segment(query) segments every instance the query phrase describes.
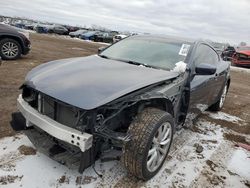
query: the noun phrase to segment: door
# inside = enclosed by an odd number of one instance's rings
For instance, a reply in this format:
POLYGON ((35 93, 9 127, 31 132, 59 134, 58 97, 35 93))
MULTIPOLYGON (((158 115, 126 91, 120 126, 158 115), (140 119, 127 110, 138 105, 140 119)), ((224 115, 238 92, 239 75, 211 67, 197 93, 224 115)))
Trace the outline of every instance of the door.
POLYGON ((212 83, 213 87, 211 91, 211 100, 209 101, 210 107, 213 103, 214 105, 220 98, 223 90, 226 83, 227 77, 227 70, 224 68, 228 66, 228 63, 224 61, 220 61, 220 60, 215 63, 217 64, 216 67, 217 67, 216 72, 214 79, 214 82, 212 83))
MULTIPOLYGON (((190 101, 189 106, 188 117, 193 119, 194 118, 201 113, 207 109, 211 104, 212 99, 214 95, 214 87, 215 77, 216 73, 212 75, 195 75, 192 80, 190 84, 190 90, 191 88, 190 97, 190 101)), ((209 46, 205 44, 201 43, 202 44, 199 44, 196 50, 194 57, 194 62, 193 62, 195 67, 200 64, 203 63, 209 64, 218 66, 217 65, 219 60, 218 54, 209 46)))

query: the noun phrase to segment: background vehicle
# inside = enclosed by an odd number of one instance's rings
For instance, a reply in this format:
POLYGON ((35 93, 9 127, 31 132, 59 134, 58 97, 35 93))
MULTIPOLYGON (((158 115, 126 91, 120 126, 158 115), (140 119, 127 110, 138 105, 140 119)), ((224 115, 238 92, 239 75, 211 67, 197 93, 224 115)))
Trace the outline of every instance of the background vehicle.
POLYGON ((36 25, 35 25, 33 29, 38 33, 48 33, 49 27, 51 26, 46 25, 42 25, 38 24, 36 25))
POLYGON ((61 35, 67 35, 69 33, 67 28, 66 28, 62 26, 52 26, 48 31, 49 33, 53 33, 61 35))
POLYGON ((81 30, 73 31, 75 32, 70 32, 69 35, 71 37, 75 37, 79 38, 80 35, 85 33, 89 31, 87 30, 79 29, 81 30))
POLYGON ((82 34, 80 34, 79 38, 85 40, 93 40, 94 39, 94 35, 100 32, 98 31, 90 31, 82 34))
POLYGON ((78 27, 66 25, 62 25, 69 31, 67 32, 74 32, 78 30, 80 30, 80 28, 78 27))
POLYGON ((28 24, 30 25, 26 25, 25 24, 24 29, 29 30, 34 30, 34 24, 28 24))
POLYGON ((174 133, 183 126, 185 121, 193 118, 208 108, 212 110, 220 110, 223 106, 230 83, 230 62, 221 61, 220 57, 214 49, 205 42, 179 39, 160 36, 143 35, 129 37, 102 50, 100 54, 92 56, 60 60, 41 65, 29 72, 22 87, 22 93, 18 99, 18 108, 26 120, 26 126, 30 127, 34 125, 58 142, 63 141, 63 147, 81 152, 81 162, 79 170, 81 172, 86 168, 93 164, 96 159, 107 150, 112 148, 123 152, 121 158, 124 165, 130 173, 143 180, 147 180, 154 176, 160 169, 169 151, 173 138, 174 133))
POLYGON ((95 42, 99 42, 112 43, 113 41, 113 37, 118 33, 116 32, 106 32, 104 33, 99 33, 94 35, 94 40, 95 42))
POLYGON ((128 37, 126 35, 118 34, 120 35, 116 35, 113 37, 113 41, 114 43, 117 42, 122 39, 128 37))
POLYGON ((238 47, 237 50, 232 57, 232 63, 235 65, 239 66, 250 67, 250 47, 246 46, 242 47, 238 47))
POLYGON ((29 34, 23 30, 17 29, 11 26, 3 24, 0 24, 0 56, 5 60, 13 60, 18 58, 22 55, 26 55, 30 51, 30 47, 29 34))
POLYGON ((236 51, 234 47, 233 46, 229 46, 222 52, 221 57, 224 59, 222 60, 229 61, 230 61, 232 57, 235 53, 236 51))

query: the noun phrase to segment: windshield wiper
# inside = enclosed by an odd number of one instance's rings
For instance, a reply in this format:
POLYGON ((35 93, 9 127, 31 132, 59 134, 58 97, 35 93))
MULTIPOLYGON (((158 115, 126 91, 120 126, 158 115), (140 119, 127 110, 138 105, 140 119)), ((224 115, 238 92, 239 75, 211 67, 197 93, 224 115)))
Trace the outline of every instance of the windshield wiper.
POLYGON ((161 69, 158 67, 146 64, 141 63, 134 61, 128 60, 130 61, 123 61, 127 63, 136 65, 141 66, 152 68, 157 69, 161 69))
POLYGON ((116 59, 114 60, 120 61, 131 64, 141 66, 139 65, 146 66, 144 64, 134 61, 130 60, 116 59))
POLYGON ((97 55, 99 56, 106 59, 110 59, 108 56, 99 54, 97 55))
POLYGON ((135 61, 129 60, 117 59, 109 57, 105 55, 98 54, 98 56, 99 56, 106 59, 112 59, 117 61, 121 61, 127 63, 139 66, 141 66, 157 69, 162 69, 159 67, 150 65, 141 63, 135 61))
POLYGON ((142 64, 134 61, 123 61, 130 64, 136 65, 140 66, 138 65, 142 65, 142 64))

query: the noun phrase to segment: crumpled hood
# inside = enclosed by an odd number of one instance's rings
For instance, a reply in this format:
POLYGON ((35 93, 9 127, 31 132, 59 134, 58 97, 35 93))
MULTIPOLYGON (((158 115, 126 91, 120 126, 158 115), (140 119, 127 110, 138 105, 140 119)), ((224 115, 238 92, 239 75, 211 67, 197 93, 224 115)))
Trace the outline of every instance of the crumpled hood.
POLYGON ((105 104, 129 93, 152 84, 177 77, 178 73, 134 65, 118 61, 106 59, 100 57, 96 55, 91 56, 59 60, 43 64, 35 68, 29 72, 25 79, 25 84, 39 91, 64 102, 83 109, 90 110, 105 104))

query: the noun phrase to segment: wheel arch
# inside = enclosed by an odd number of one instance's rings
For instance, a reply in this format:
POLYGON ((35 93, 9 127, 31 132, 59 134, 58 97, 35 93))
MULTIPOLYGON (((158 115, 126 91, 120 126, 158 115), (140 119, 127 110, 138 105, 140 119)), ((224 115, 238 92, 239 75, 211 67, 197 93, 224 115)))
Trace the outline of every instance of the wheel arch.
POLYGON ((138 113, 144 109, 148 107, 151 107, 159 109, 165 111, 169 113, 174 117, 174 107, 172 103, 169 99, 165 98, 152 98, 145 100, 141 101, 138 109, 138 113))
POLYGON ((4 34, 5 35, 0 35, 0 41, 4 39, 8 39, 6 38, 12 39, 18 42, 21 47, 21 51, 23 54, 23 50, 24 46, 22 39, 19 37, 14 35, 10 35, 4 34))

